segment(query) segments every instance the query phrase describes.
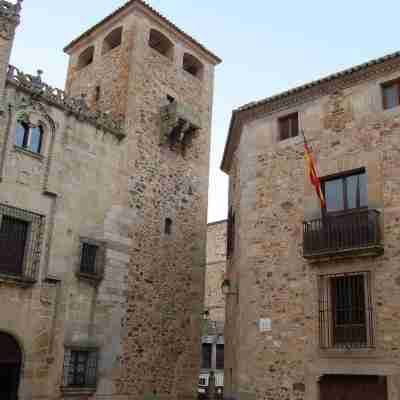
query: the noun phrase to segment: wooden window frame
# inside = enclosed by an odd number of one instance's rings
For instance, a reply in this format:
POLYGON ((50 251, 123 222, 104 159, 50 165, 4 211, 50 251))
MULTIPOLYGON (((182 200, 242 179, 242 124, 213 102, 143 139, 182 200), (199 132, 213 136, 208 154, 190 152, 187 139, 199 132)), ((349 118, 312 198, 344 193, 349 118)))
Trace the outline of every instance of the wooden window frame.
POLYGON ((299 136, 300 128, 299 114, 297 111, 283 116, 278 119, 279 135, 279 141, 283 141, 289 139, 299 136), (289 120, 288 136, 284 138, 283 131, 283 124, 287 122, 289 120), (293 122, 292 122, 295 118, 297 121, 297 131, 295 135, 293 131, 294 131, 293 122))
MULTIPOLYGON (((324 215, 332 215, 343 214, 357 210, 363 210, 368 209, 368 205, 366 206, 361 206, 360 202, 361 198, 359 198, 356 200, 358 204, 355 208, 348 208, 348 190, 346 182, 347 178, 352 176, 366 174, 367 172, 365 167, 359 168, 343 172, 333 174, 325 176, 320 179, 321 181, 322 191, 326 200, 326 190, 325 183, 336 180, 343 180, 343 202, 344 206, 343 210, 331 211, 327 211, 326 204, 322 211, 324 215)), ((367 189, 368 187, 368 181, 367 183, 367 189)))
POLYGON ((400 106, 400 77, 395 79, 381 84, 382 101, 383 109, 385 110, 389 110, 400 106), (387 100, 386 102, 385 90, 391 87, 396 85, 397 90, 398 100, 398 104, 394 107, 388 107, 387 100))

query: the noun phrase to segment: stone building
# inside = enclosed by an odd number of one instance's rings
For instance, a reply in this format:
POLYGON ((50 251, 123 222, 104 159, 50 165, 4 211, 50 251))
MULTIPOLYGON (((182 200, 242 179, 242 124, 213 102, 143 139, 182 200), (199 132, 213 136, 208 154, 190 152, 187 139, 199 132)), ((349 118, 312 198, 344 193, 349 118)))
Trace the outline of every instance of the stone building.
POLYGON ((207 240, 207 255, 205 284, 204 325, 202 335, 202 347, 201 368, 199 380, 199 394, 208 394, 210 372, 214 371, 216 389, 218 394, 223 395, 224 377, 224 332, 225 310, 225 298, 221 289, 221 285, 225 279, 226 265, 226 233, 227 225, 226 220, 208 223, 207 240))
POLYGON ((0 396, 1 400, 93 399, 128 400, 155 397, 162 399, 194 399, 197 395, 205 273, 207 200, 210 134, 213 93, 214 68, 221 60, 141 0, 127 3, 66 47, 70 62, 65 92, 43 83, 41 70, 37 75, 25 74, 9 64, 15 30, 20 21, 21 3, 0 2, 0 302, 0 396))
POLYGON ((392 400, 400 398, 400 332, 399 328, 400 302, 399 244, 400 224, 400 53, 396 53, 327 77, 272 97, 244 106, 233 112, 222 168, 230 177, 229 201, 230 211, 228 242, 230 242, 227 267, 227 314, 225 330, 225 393, 238 399, 293 400, 369 399, 392 400), (304 141, 300 130, 304 131, 318 168, 326 203, 322 207, 309 178, 304 155, 304 141))

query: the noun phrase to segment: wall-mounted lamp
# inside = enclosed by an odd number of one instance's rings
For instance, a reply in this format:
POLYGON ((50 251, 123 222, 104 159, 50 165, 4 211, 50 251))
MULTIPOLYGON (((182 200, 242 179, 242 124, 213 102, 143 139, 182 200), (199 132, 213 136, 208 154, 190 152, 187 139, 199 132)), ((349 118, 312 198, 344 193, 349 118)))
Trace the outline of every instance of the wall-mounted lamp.
POLYGON ((238 295, 238 290, 233 290, 232 287, 231 281, 228 279, 224 279, 224 280, 221 285, 221 289, 223 294, 225 295, 229 295, 233 294, 238 295))

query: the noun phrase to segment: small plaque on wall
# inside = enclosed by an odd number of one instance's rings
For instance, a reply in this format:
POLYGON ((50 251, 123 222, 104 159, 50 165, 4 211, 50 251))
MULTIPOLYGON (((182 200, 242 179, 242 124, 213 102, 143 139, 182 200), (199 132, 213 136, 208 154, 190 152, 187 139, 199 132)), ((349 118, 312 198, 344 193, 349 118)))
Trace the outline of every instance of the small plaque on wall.
POLYGON ((272 330, 272 323, 271 319, 267 318, 261 318, 263 319, 259 319, 258 322, 259 331, 262 332, 268 332, 272 330))

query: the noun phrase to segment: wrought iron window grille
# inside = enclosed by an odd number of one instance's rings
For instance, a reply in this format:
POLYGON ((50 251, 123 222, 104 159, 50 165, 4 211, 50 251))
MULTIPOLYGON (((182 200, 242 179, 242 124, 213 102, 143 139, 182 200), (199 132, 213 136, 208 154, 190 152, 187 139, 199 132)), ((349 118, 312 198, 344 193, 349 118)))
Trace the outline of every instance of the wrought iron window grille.
POLYGON ((371 290, 371 276, 370 272, 356 272, 344 274, 324 275, 319 276, 319 339, 321 349, 338 349, 349 350, 375 347, 374 323, 374 319, 371 290))
POLYGON ((45 216, 4 204, 0 204, 0 275, 5 277, 12 278, 28 283, 32 283, 36 282, 41 260, 42 243, 44 234, 45 222, 45 216))
POLYGON ((105 243, 103 242, 85 238, 81 238, 80 251, 79 265, 78 269, 77 274, 80 278, 97 281, 102 280, 104 272, 105 250, 105 243))
POLYGON ((98 348, 86 348, 72 347, 65 349, 64 358, 64 365, 63 388, 78 389, 96 389, 97 383, 98 348))

